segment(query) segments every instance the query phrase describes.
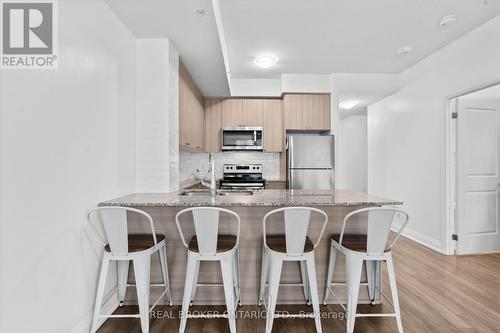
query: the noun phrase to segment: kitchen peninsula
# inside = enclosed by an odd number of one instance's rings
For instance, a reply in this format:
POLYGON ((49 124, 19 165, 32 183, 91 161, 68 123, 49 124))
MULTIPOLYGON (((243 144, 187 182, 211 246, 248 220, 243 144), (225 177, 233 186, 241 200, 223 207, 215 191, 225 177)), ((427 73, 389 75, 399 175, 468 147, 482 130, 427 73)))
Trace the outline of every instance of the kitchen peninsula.
MULTIPOLYGON (((269 211, 279 207, 296 206, 318 207, 328 214, 329 220, 325 233, 318 246, 316 256, 318 290, 321 295, 325 284, 331 234, 339 233, 344 216, 353 210, 370 206, 401 205, 400 201, 387 199, 368 194, 344 190, 289 190, 267 189, 250 194, 220 192, 215 197, 203 192, 181 190, 170 193, 137 193, 99 203, 99 206, 119 206, 132 207, 144 210, 153 217, 156 232, 167 235, 167 254, 171 287, 174 303, 179 304, 182 299, 185 278, 186 258, 186 250, 183 246, 175 222, 175 215, 184 208, 202 206, 225 207, 237 213, 241 219, 240 247, 241 287, 243 304, 257 304, 263 241, 262 230, 262 218, 269 211)), ((224 295, 218 287, 199 288, 195 304, 224 304, 224 295)), ((220 270, 208 266, 212 263, 202 263, 200 270, 200 283, 217 283, 221 281, 220 270)), ((284 287, 279 297, 282 303, 296 303, 303 300, 302 288, 284 287)), ((300 282, 300 275, 298 266, 288 262, 283 268, 282 281, 289 282, 300 282)), ((129 232, 150 233, 148 225, 129 216, 129 232)), ((160 272, 156 257, 152 259, 152 281, 160 281, 160 272)), ((338 264, 335 276, 341 280, 345 274, 344 257, 338 258, 338 264)), ((319 228, 319 224, 312 217, 310 231, 313 238, 319 228)), ((360 289, 360 302, 369 302, 364 288, 360 289)), ((135 293, 128 293, 126 303, 135 303, 135 293)), ((152 300, 157 294, 159 288, 151 288, 152 300)), ((337 293, 342 297, 343 289, 337 293)), ((222 222, 220 233, 224 227, 222 222)))

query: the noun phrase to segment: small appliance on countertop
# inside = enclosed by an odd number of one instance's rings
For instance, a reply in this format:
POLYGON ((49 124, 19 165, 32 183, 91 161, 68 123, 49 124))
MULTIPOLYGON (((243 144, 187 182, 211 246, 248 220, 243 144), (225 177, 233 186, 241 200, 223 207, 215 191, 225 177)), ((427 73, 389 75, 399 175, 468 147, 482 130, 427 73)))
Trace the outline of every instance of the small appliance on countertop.
POLYGON ((265 181, 262 176, 262 164, 224 164, 223 171, 223 177, 220 182, 221 189, 253 190, 259 190, 264 189, 265 185, 265 181))

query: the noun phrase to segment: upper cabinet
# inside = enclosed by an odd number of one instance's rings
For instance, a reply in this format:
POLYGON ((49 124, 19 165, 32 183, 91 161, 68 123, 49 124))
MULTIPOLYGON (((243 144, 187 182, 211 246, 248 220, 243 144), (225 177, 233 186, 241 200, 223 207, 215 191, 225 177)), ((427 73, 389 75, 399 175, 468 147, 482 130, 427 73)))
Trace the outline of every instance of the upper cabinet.
POLYGON ((262 99, 227 99, 222 102, 222 127, 237 127, 244 126, 253 127, 262 126, 262 99))
POLYGON ((292 94, 288 94, 283 97, 283 109, 284 125, 284 129, 306 129, 307 123, 307 95, 292 94))
POLYGON ((330 130, 330 95, 326 94, 288 94, 283 97, 283 104, 284 126, 285 129, 307 129, 330 130))
POLYGON ((184 65, 180 63, 179 70, 179 143, 182 147, 197 151, 204 151, 205 147, 205 123, 204 100, 194 81, 192 79, 184 65))
POLYGON ((305 129, 328 130, 330 126, 330 96, 326 94, 285 94, 283 99, 275 98, 208 98, 204 100, 185 68, 180 66, 180 146, 197 151, 216 152, 221 151, 221 128, 226 127, 263 127, 264 152, 283 152, 285 133, 286 129, 305 129))
POLYGON ((264 152, 281 152, 283 147, 283 122, 282 101, 279 99, 263 99, 262 102, 262 116, 263 130, 264 152))
POLYGON ((252 127, 263 127, 263 99, 243 99, 242 104, 242 125, 252 127))
POLYGON ((243 99, 225 99, 222 103, 222 127, 235 127, 242 126, 242 115, 243 99))
POLYGON ((205 99, 205 121, 206 125, 205 136, 205 148, 206 152, 216 152, 221 150, 220 145, 220 141, 222 122, 222 111, 223 99, 205 99))
POLYGON ((310 129, 321 129, 330 130, 330 95, 324 94, 308 94, 307 97, 307 127, 310 129))
POLYGON ((215 152, 220 151, 221 132, 221 128, 226 127, 239 127, 243 126, 252 127, 263 127, 264 152, 278 152, 282 151, 282 125, 283 121, 282 112, 282 101, 279 99, 256 99, 252 98, 244 99, 238 99, 205 99, 205 119, 206 127, 205 131, 206 135, 205 144, 207 152, 215 152))

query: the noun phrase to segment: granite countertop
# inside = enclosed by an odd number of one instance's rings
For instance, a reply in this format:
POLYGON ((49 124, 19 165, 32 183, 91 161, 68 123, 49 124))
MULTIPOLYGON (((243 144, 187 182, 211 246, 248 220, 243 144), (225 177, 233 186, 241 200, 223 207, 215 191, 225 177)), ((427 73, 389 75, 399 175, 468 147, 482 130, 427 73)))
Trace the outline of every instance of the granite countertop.
POLYGON ((180 192, 164 193, 136 193, 99 203, 99 206, 155 207, 182 207, 205 206, 232 207, 275 206, 355 206, 388 205, 402 205, 401 201, 388 199, 364 193, 356 192, 348 190, 296 190, 268 189, 260 191, 258 191, 252 195, 236 194, 211 196, 207 194, 185 195, 179 195, 180 192))

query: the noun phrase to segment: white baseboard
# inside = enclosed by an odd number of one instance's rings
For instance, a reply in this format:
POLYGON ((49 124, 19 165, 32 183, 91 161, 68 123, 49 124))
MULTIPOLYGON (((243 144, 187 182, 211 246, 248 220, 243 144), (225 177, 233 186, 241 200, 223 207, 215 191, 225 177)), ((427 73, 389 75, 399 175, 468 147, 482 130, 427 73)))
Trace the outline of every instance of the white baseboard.
MULTIPOLYGON (((113 313, 117 309, 119 305, 117 292, 115 290, 111 295, 107 301, 103 305, 101 309, 101 314, 105 314, 108 315, 113 313)), ((69 333, 87 333, 90 331, 93 312, 92 310, 88 315, 79 322, 69 333)), ((98 327, 100 327, 104 323, 107 318, 102 318, 99 320, 98 327)))
MULTIPOLYGON (((441 241, 435 239, 416 231, 412 230, 406 227, 401 235, 404 237, 409 239, 432 250, 441 254, 445 254, 442 246, 441 241)), ((398 233, 400 226, 394 224, 391 230, 398 233)))

